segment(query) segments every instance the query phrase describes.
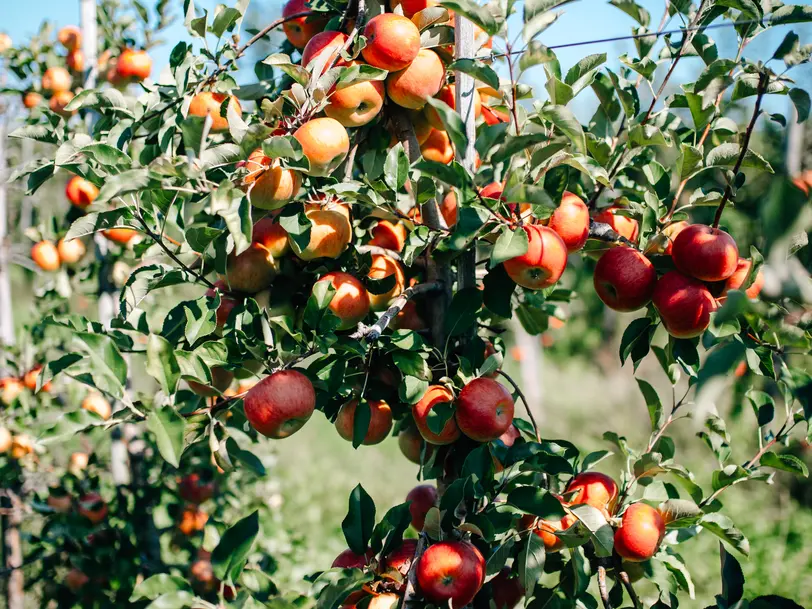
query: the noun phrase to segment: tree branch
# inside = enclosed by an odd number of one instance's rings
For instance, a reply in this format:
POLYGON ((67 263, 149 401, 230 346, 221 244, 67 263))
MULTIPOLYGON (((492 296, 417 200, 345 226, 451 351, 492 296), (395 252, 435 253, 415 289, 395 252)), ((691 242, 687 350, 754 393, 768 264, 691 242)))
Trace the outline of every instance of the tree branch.
POLYGON ((369 326, 359 323, 358 329, 348 337, 358 340, 364 339, 368 342, 374 342, 378 340, 383 332, 406 305, 410 299, 420 294, 440 289, 443 285, 439 282, 429 282, 410 287, 406 289, 394 300, 392 304, 373 325, 369 326))
POLYGON ((589 231, 588 238, 609 243, 621 243, 632 248, 637 249, 636 244, 625 237, 617 233, 609 224, 600 222, 590 219, 589 231))
POLYGON ((627 573, 622 570, 618 570, 618 576, 622 584, 630 598, 635 609, 643 609, 643 606, 633 586, 627 573))
MULTIPOLYGON (((766 71, 760 73, 757 95, 753 114, 746 130, 743 141, 741 145, 741 151, 732 171, 734 181, 736 179, 749 147, 749 143, 756 124, 757 120, 760 115, 761 104, 769 81, 769 77, 766 71)), ((716 211, 712 226, 714 228, 718 228, 724 208, 733 195, 733 185, 728 183, 723 196, 716 211)))
POLYGON ((606 577, 606 567, 600 565, 597 570, 598 587, 601 600, 605 609, 613 609, 612 605, 608 596, 606 577))
POLYGON ((541 443, 541 437, 537 423, 525 396, 516 382, 506 373, 502 369, 497 369, 497 373, 506 379, 513 387, 517 394, 518 394, 524 405, 529 418, 534 429, 536 439, 538 443, 541 443))

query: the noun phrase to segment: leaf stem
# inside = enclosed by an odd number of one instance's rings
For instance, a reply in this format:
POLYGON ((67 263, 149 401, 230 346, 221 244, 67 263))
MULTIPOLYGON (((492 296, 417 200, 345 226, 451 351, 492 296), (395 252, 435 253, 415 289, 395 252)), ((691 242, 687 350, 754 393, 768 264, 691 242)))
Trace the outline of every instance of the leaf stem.
POLYGON ((541 444, 541 438, 539 428, 531 409, 524 394, 516 382, 506 373, 502 369, 497 369, 497 373, 507 380, 513 387, 517 394, 518 394, 524 405, 529 418, 534 429, 536 441, 541 444))

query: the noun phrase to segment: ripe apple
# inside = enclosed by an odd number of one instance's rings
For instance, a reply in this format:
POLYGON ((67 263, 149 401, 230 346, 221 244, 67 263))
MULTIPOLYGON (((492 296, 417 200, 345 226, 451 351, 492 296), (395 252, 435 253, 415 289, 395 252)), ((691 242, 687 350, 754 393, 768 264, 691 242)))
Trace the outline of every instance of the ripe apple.
POLYGON ((404 539, 400 546, 385 556, 383 562, 383 567, 385 571, 397 571, 403 576, 407 575, 414 557, 418 544, 416 539, 404 539))
POLYGON ((678 271, 669 271, 658 280, 652 296, 652 301, 660 316, 667 331, 673 336, 679 338, 691 338, 701 335, 709 325, 711 313, 716 309, 716 302, 705 284, 678 271))
POLYGON ((12 437, 11 455, 13 459, 18 460, 34 452, 35 448, 33 439, 29 436, 25 434, 19 434, 12 437))
POLYGON ((565 243, 557 233, 548 227, 537 225, 524 225, 523 229, 528 237, 528 249, 525 254, 510 259, 504 262, 504 267, 507 273, 515 283, 526 288, 536 290, 548 287, 556 283, 564 272, 567 262, 567 249, 565 243))
POLYGON ((639 224, 635 219, 620 215, 616 213, 622 209, 616 206, 612 206, 603 210, 594 216, 594 221, 608 224, 616 233, 632 242, 637 242, 639 231, 639 224))
POLYGON ((736 270, 738 263, 738 249, 734 240, 729 234, 719 229, 700 224, 694 224, 682 230, 674 240, 672 251, 672 258, 677 269, 683 273, 701 280, 711 282, 727 280, 736 270))
POLYGON ((482 116, 486 124, 490 126, 501 123, 510 123, 510 116, 505 112, 483 104, 482 109, 482 116))
POLYGON ((66 50, 71 51, 79 49, 82 44, 82 34, 80 28, 74 25, 63 26, 58 32, 57 37, 59 42, 66 50))
MULTIPOLYGON (((513 446, 517 439, 521 438, 521 433, 515 425, 511 424, 508 428, 497 440, 509 448, 513 446)), ((493 459, 496 474, 504 471, 504 464, 498 460, 494 454, 493 459)))
POLYGON ((228 99, 228 108, 238 114, 242 113, 241 105, 236 97, 221 93, 217 93, 209 91, 204 91, 194 96, 190 104, 188 114, 191 116, 204 118, 210 115, 212 118, 211 132, 218 132, 227 131, 229 127, 228 118, 221 116, 221 108, 223 103, 228 99))
POLYGON ((34 91, 27 91, 23 97, 23 103, 24 107, 28 109, 32 109, 37 106, 43 103, 44 99, 42 95, 34 91))
POLYGON ((72 510, 73 504, 71 496, 66 493, 64 489, 57 487, 51 489, 46 500, 47 505, 56 513, 68 513, 72 510))
POLYGON ((410 502, 409 509, 412 518, 411 523, 414 528, 418 531, 423 531, 426 516, 429 510, 437 504, 438 498, 438 493, 435 486, 427 484, 415 486, 407 495, 406 502, 410 502))
POLYGON ((596 265, 593 279, 595 290, 602 301, 612 309, 625 312, 640 309, 650 301, 657 281, 656 271, 653 264, 640 252, 630 247, 620 246, 608 250, 599 260, 596 265))
POLYGON ((0 379, 0 402, 6 405, 11 405, 24 390, 24 386, 21 380, 13 377, 8 377, 0 379))
MULTIPOLYGON (((367 445, 374 445, 383 441, 391 431, 393 422, 391 409, 385 401, 370 400, 368 404, 370 412, 370 420, 362 444, 367 445)), ((355 415, 358 404, 357 400, 352 400, 341 406, 334 424, 340 437, 351 442, 354 436, 355 415)))
POLYGON ((376 254, 372 256, 372 264, 368 276, 370 279, 381 280, 393 275, 395 276, 395 285, 389 290, 382 294, 376 294, 368 293, 371 311, 384 311, 389 305, 391 301, 403 292, 405 285, 405 276, 400 263, 388 256, 376 254))
POLYGON ((69 464, 69 470, 74 473, 80 472, 85 470, 88 467, 90 455, 84 452, 73 452, 70 457, 69 464))
POLYGON ((329 304, 329 309, 341 320, 337 330, 346 330, 355 328, 359 322, 368 315, 370 308, 370 299, 365 287, 359 280, 350 274, 335 270, 320 277, 316 284, 326 281, 330 282, 336 291, 329 304))
POLYGON ((473 440, 481 442, 489 442, 498 438, 508 430, 512 424, 514 413, 514 401, 509 391, 501 384, 495 380, 488 378, 481 377, 472 380, 463 387, 456 401, 456 420, 460 431, 473 440))
POLYGON ((69 590, 75 594, 81 590, 86 585, 90 582, 90 578, 80 570, 76 568, 72 568, 65 576, 65 580, 64 581, 69 590))
POLYGON ((641 562, 649 559, 655 554, 661 543, 665 533, 665 524, 658 510, 644 503, 635 503, 628 507, 622 516, 621 525, 615 533, 614 542, 615 551, 624 559, 634 562, 641 562))
POLYGON ((275 210, 281 208, 295 197, 301 188, 301 176, 299 172, 282 166, 279 160, 266 156, 260 147, 250 154, 245 166, 248 170, 248 174, 243 178, 242 188, 248 195, 249 200, 254 207, 266 210, 275 210))
POLYGON ((364 556, 356 554, 349 548, 340 553, 334 560, 330 568, 363 568, 368 565, 370 560, 374 557, 374 552, 369 548, 364 556))
POLYGON ((345 250, 349 244, 352 237, 352 226, 349 219, 349 212, 340 204, 330 203, 324 206, 316 205, 305 207, 305 215, 311 222, 310 240, 306 248, 301 249, 294 239, 289 239, 290 245, 293 251, 301 260, 308 261, 320 258, 338 258, 345 250))
POLYGON ((656 237, 650 241, 646 249, 646 254, 655 253, 672 256, 673 243, 679 233, 691 225, 685 221, 679 221, 666 225, 656 237))
POLYGON ((232 252, 228 255, 226 273, 223 278, 229 287, 231 291, 253 294, 267 288, 278 273, 279 263, 267 248, 253 240, 247 249, 239 254, 232 252))
MULTIPOLYGON (((283 25, 283 30, 289 42, 297 49, 303 49, 312 37, 323 30, 327 23, 327 19, 317 14, 309 16, 302 16, 286 21, 283 25)), ((288 19, 294 15, 306 12, 310 10, 306 0, 288 0, 284 7, 282 14, 283 18, 288 19)))
POLYGON ((503 567, 500 571, 490 582, 493 600, 497 609, 513 609, 525 597, 525 590, 517 574, 514 574, 509 567, 503 567))
POLYGON ((192 563, 190 567, 190 575, 193 580, 193 587, 201 593, 206 594, 216 591, 219 586, 217 578, 214 576, 212 564, 210 560, 201 558, 192 563))
POLYGON ((189 473, 178 481, 178 492, 181 498, 190 503, 195 504, 200 504, 213 497, 216 489, 216 485, 214 481, 210 479, 206 480, 198 473, 189 473))
POLYGON ((429 459, 433 451, 433 446, 425 441, 417 428, 411 426, 402 430, 398 435, 398 443, 402 453, 408 460, 416 464, 421 464, 421 454, 425 445, 426 460, 429 459))
POLYGON ((390 325, 394 329, 423 330, 428 327, 420 314, 415 301, 409 300, 390 325))
POLYGON ((249 423, 260 433, 270 438, 279 439, 285 438, 296 432, 309 420, 315 408, 316 397, 314 388, 309 379, 299 371, 288 369, 275 372, 262 380, 249 390, 244 399, 244 410, 249 423))
POLYGON ((401 222, 391 222, 387 220, 380 220, 371 230, 372 239, 370 240, 370 244, 397 252, 401 252, 405 244, 408 234, 406 226, 401 222))
MULTIPOLYGON (((739 257, 736 270, 725 282, 722 289, 721 294, 717 297, 717 301, 721 304, 726 300, 728 290, 737 290, 741 288, 748 276, 752 263, 752 261, 739 257)), ((745 291, 746 296, 751 299, 756 299, 763 288, 764 282, 763 272, 759 269, 754 280, 751 284, 745 291)))
POLYGON ((319 65, 322 74, 329 66, 335 59, 335 66, 343 66, 348 64, 340 55, 341 51, 347 40, 347 35, 341 32, 333 31, 324 31, 314 35, 307 43, 303 50, 302 55, 301 65, 307 67, 313 64, 313 69, 319 65))
POLYGON ((60 239, 57 243, 57 250, 61 262, 69 265, 78 263, 84 256, 86 252, 86 248, 82 240, 78 238, 75 238, 67 241, 60 239))
MULTIPOLYGON (((433 128, 426 140, 420 145, 421 155, 427 160, 437 162, 443 164, 449 164, 454 158, 454 149, 451 141, 446 131, 434 129, 433 128)), ((456 224, 456 213, 454 219, 456 224)))
POLYGON ((109 240, 122 245, 126 245, 139 235, 138 231, 128 228, 111 228, 103 231, 103 235, 109 240))
POLYGON ((186 536, 191 536, 198 532, 203 531, 208 520, 209 516, 206 512, 202 510, 196 505, 186 505, 182 511, 180 521, 178 524, 178 530, 186 536))
POLYGON ((359 127, 370 123, 381 111, 385 97, 385 83, 380 80, 370 80, 353 83, 343 88, 334 88, 329 97, 329 104, 325 107, 324 111, 327 116, 336 120, 344 127, 359 127))
POLYGON ((152 60, 146 51, 142 50, 124 49, 119 56, 116 66, 116 70, 119 77, 125 80, 138 81, 142 81, 149 77, 152 69, 152 60))
POLYGON ((289 251, 290 247, 288 240, 288 233, 277 221, 269 217, 265 217, 256 222, 253 228, 252 235, 252 241, 268 250, 275 259, 279 259, 289 251))
POLYGON ((42 270, 48 272, 52 272, 59 269, 61 262, 58 252, 57 247, 50 241, 43 240, 35 244, 31 249, 31 257, 33 261, 42 270))
MULTIPOLYGON (((27 389, 33 392, 36 391, 38 379, 42 371, 43 365, 37 365, 27 371, 23 377, 23 382, 27 389)), ((46 392, 50 391, 52 387, 50 380, 42 386, 41 391, 46 392)))
MULTIPOLYGON (((428 49, 420 49, 417 55, 409 65, 399 71, 391 72, 386 80, 386 88, 390 101, 400 106, 411 109, 422 109, 430 98, 435 96, 440 90, 443 84, 445 76, 445 69, 443 63, 435 52, 428 49)), ((409 22, 412 27, 417 28, 409 22)))
POLYGON ((439 434, 432 431, 428 425, 428 418, 431 411, 436 405, 453 402, 454 396, 447 387, 440 385, 431 385, 427 390, 423 397, 414 405, 412 413, 417 427, 424 439, 431 444, 440 445, 450 444, 457 440, 461 433, 454 416, 450 417, 439 434))
MULTIPOLYGON (((451 109, 456 110, 456 90, 454 84, 448 84, 441 88, 435 97, 448 105, 451 109)), ((445 127, 437 110, 428 105, 423 109, 428 122, 433 128, 443 130, 445 127)), ((473 95, 474 118, 479 118, 482 110, 481 98, 478 91, 474 88, 473 95)))
POLYGON ((67 111, 66 106, 70 103, 74 96, 73 92, 67 91, 60 91, 54 93, 49 102, 49 109, 55 113, 67 118, 73 115, 77 111, 67 111))
POLYGON ((218 327, 222 328, 225 324, 232 310, 239 304, 237 300, 228 296, 223 293, 229 289, 224 280, 219 280, 214 283, 217 290, 210 288, 206 291, 206 296, 210 298, 214 298, 216 291, 220 291, 220 304, 217 309, 216 314, 216 322, 218 327))
POLYGON ((485 573, 485 561, 478 549, 469 543, 461 541, 445 541, 430 546, 420 559, 417 568, 417 577, 420 589, 426 599, 440 606, 447 606, 450 601, 452 609, 461 609, 470 603, 484 583, 485 573))
POLYGON ((571 479, 566 488, 565 494, 568 498, 570 505, 589 505, 598 509, 611 516, 615 509, 619 491, 617 484, 612 478, 602 473, 589 471, 578 474, 571 479))
POLYGON ((68 53, 65 58, 66 64, 72 72, 77 73, 83 72, 85 67, 85 59, 84 54, 81 49, 76 49, 68 53))
POLYGON ((565 531, 578 521, 577 517, 568 511, 564 516, 558 519, 547 520, 528 515, 521 518, 520 526, 523 531, 529 529, 543 541, 546 551, 552 553, 557 552, 565 547, 564 541, 557 536, 556 532, 561 531, 565 531))
POLYGON ((81 406, 82 408, 99 416, 104 420, 108 420, 112 414, 112 408, 110 404, 100 393, 94 392, 89 392, 82 402, 81 406))
POLYGON ((443 198, 439 206, 441 215, 445 221, 447 227, 452 228, 456 225, 457 219, 457 200, 455 191, 451 190, 443 198))
POLYGON ((364 28, 364 35, 366 39, 366 45, 361 52, 365 61, 375 67, 393 72, 405 69, 418 57, 421 48, 420 33, 417 27, 409 18, 391 13, 383 13, 371 18, 364 28))
POLYGON ((559 207, 554 210, 547 225, 561 237, 566 246, 569 253, 573 253, 582 249, 588 237, 590 220, 589 210, 581 198, 571 192, 564 192, 559 207))
POLYGON ((5 427, 0 427, 0 453, 4 453, 9 451, 11 449, 13 440, 11 432, 5 427))
POLYGON ((44 73, 41 80, 42 89, 51 93, 56 93, 71 90, 72 78, 68 70, 60 66, 48 67, 44 73))
POLYGON ((106 503, 98 493, 90 492, 80 497, 78 504, 78 513, 87 519, 93 524, 98 524, 106 518, 108 513, 108 508, 106 503))
POLYGON ((345 159, 349 151, 349 138, 345 127, 335 119, 327 117, 312 119, 300 126, 293 134, 294 138, 298 140, 302 147, 304 155, 310 163, 309 175, 317 177, 325 177, 330 175, 345 159))

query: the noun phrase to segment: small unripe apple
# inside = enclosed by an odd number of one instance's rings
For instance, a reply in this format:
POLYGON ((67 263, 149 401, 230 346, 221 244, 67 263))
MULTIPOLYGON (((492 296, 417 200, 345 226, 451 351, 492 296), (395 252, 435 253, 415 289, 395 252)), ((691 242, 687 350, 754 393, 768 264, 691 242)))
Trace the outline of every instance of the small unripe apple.
POLYGON ((406 495, 406 502, 410 502, 409 508, 412 519, 410 524, 418 531, 422 531, 424 527, 426 515, 431 508, 435 506, 438 500, 438 493, 435 486, 428 484, 423 484, 415 487, 406 495))
POLYGON ((456 420, 460 431, 473 440, 481 442, 489 442, 498 438, 508 430, 512 424, 514 413, 514 401, 509 391, 497 381, 489 378, 480 377, 472 380, 463 387, 456 402, 456 420))
POLYGON ((33 453, 35 449, 34 440, 29 436, 25 434, 19 434, 12 437, 11 455, 13 459, 18 460, 23 458, 28 455, 33 453))
POLYGON ((710 315, 717 307, 716 302, 705 284, 698 280, 683 274, 678 271, 669 271, 658 280, 652 296, 652 301, 660 316, 667 331, 673 336, 679 338, 691 338, 701 335, 710 323, 710 315))
POLYGON ((119 56, 116 65, 116 70, 119 77, 126 81, 142 81, 149 77, 152 69, 152 60, 146 51, 142 50, 124 49, 119 56))
POLYGON ((78 237, 67 241, 60 239, 57 243, 57 250, 61 261, 66 264, 70 265, 75 264, 83 258, 86 252, 86 248, 83 242, 78 237))
POLYGON ((55 66, 47 69, 42 76, 42 89, 54 93, 69 91, 72 83, 72 78, 68 70, 60 66, 55 66))
POLYGON ((0 379, 0 402, 6 405, 11 405, 24 390, 24 385, 21 380, 13 377, 8 377, 0 379))
POLYGON ((84 452, 75 452, 71 454, 68 467, 71 472, 75 474, 83 471, 88 467, 90 455, 84 452))
POLYGON ((674 241, 671 255, 675 265, 682 273, 703 281, 713 282, 726 280, 736 271, 738 262, 738 248, 732 237, 727 233, 719 229, 700 224, 696 224, 686 228, 679 233, 674 241))
POLYGON ((178 524, 178 530, 186 536, 191 536, 198 532, 203 531, 207 522, 209 517, 207 513, 199 508, 197 505, 188 505, 182 510, 180 521, 178 524))
POLYGON ((275 372, 262 380, 249 390, 244 399, 244 410, 249 423, 260 433, 268 437, 276 439, 286 438, 300 429, 310 418, 315 408, 316 398, 313 386, 309 379, 299 371, 289 369, 275 372))
POLYGON ((524 225, 523 229, 528 236, 528 248, 525 254, 510 259, 504 262, 504 268, 513 281, 523 287, 535 290, 546 288, 556 283, 560 278, 566 268, 568 251, 565 244, 559 235, 549 227, 538 225, 524 225))
POLYGON ((424 439, 431 444, 440 445, 450 444, 457 440, 461 433, 453 415, 448 419, 440 433, 433 432, 428 425, 428 418, 432 409, 440 404, 453 402, 453 395, 449 389, 441 385, 434 385, 429 387, 423 397, 414 405, 412 413, 417 427, 424 439))
POLYGON ((649 559, 655 554, 661 543, 665 533, 665 525, 661 515, 658 510, 644 503, 635 503, 628 507, 623 514, 620 528, 616 531, 614 539, 614 547, 617 554, 628 561, 641 562, 649 559))
POLYGON ((653 264, 640 252, 630 247, 623 246, 610 249, 599 260, 596 265, 593 278, 595 290, 602 301, 609 307, 615 310, 625 312, 640 309, 650 301, 657 281, 656 271, 653 264))
POLYGON ((441 606, 449 606, 453 609, 461 609, 471 602, 484 583, 485 573, 485 561, 478 549, 469 543, 461 541, 445 541, 430 546, 420 559, 417 568, 417 577, 420 589, 427 600, 441 606))
POLYGON ((66 50, 71 51, 77 50, 81 47, 83 38, 80 28, 74 25, 63 26, 58 32, 57 37, 59 42, 66 50))

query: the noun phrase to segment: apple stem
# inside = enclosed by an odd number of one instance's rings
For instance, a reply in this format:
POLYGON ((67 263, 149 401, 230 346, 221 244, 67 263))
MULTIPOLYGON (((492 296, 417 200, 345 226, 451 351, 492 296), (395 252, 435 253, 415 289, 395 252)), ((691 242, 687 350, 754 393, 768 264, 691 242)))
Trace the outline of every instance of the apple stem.
MULTIPOLYGON (((732 180, 735 181, 749 148, 749 144, 755 125, 760 114, 762 101, 769 81, 769 77, 766 71, 760 72, 756 100, 752 116, 744 135, 739 156, 732 170, 733 177, 732 180)), ((718 228, 722 214, 727 203, 733 196, 733 184, 729 182, 717 209, 712 226, 714 228, 718 228)))
POLYGON ((541 438, 538 426, 534 416, 525 396, 517 383, 506 373, 502 369, 497 369, 496 372, 506 379, 511 384, 523 403, 534 430, 537 443, 541 443, 541 438))

